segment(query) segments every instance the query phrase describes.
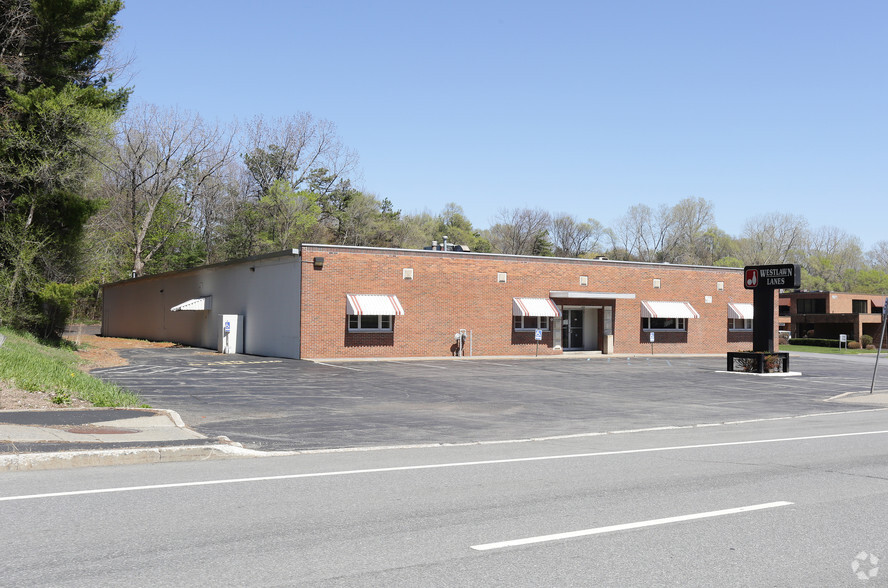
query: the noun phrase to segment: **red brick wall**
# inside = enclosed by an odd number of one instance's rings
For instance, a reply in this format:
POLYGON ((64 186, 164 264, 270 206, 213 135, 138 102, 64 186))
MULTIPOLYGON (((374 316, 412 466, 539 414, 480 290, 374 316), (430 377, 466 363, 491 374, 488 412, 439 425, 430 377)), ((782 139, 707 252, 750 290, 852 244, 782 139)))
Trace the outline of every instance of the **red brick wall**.
MULTIPOLYGON (((533 355, 537 349, 532 332, 514 332, 512 326, 512 297, 548 298, 551 291, 636 293, 636 299, 616 299, 614 307, 614 353, 651 353, 648 333, 642 331, 640 304, 642 300, 690 302, 702 318, 688 320, 687 333, 656 333, 655 353, 718 353, 751 349, 752 333, 729 333, 727 323, 727 302, 752 302, 752 293, 744 289, 741 270, 601 261, 544 258, 306 245, 302 250, 303 265, 301 354, 302 358, 448 356, 452 354, 455 334, 462 328, 472 332, 472 355, 533 355), (346 294, 396 294, 406 313, 394 318, 393 333, 347 333, 346 294), (313 269, 313 257, 324 257, 323 269, 313 269), (413 268, 414 278, 406 281, 402 276, 403 268, 413 268), (507 283, 497 283, 497 272, 507 273, 507 283), (580 276, 588 276, 588 286, 580 286, 580 276), (653 278, 659 278, 661 287, 653 289, 653 278), (717 290, 717 282, 724 282, 724 290, 717 290)), ((551 329, 545 333, 539 348, 540 355, 556 353, 551 329)))

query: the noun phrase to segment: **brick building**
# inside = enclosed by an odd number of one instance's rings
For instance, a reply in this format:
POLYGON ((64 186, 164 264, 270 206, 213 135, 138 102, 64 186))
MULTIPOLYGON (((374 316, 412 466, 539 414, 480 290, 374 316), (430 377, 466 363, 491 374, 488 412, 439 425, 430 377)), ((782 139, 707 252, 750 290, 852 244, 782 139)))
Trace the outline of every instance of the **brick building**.
POLYGON ((581 350, 608 353, 651 353, 651 335, 656 353, 716 353, 750 350, 752 341, 752 292, 744 289, 741 269, 601 260, 569 259, 443 251, 387 249, 306 244, 300 249, 115 283, 104 286, 103 335, 172 341, 221 350, 225 322, 234 320, 240 343, 236 350, 250 354, 308 359, 370 357, 441 357, 461 353, 474 356, 558 354, 581 350))
POLYGON ((844 333, 851 340, 860 341, 863 334, 871 335, 876 342, 881 334, 882 312, 886 297, 859 294, 821 291, 797 291, 780 293, 778 310, 780 331, 789 331, 793 337, 803 337, 808 336, 816 338, 837 339, 844 333))

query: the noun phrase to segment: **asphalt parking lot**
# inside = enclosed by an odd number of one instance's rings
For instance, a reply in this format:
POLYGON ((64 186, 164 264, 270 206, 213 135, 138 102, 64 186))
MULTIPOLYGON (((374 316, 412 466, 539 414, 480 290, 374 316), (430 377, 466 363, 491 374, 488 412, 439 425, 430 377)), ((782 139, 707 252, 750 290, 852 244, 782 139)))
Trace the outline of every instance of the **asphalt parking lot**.
POLYGON ((199 348, 129 349, 121 353, 131 365, 94 370, 92 374, 138 392, 152 407, 176 410, 189 426, 209 436, 225 435, 251 449, 294 450, 511 440, 668 426, 694 425, 862 409, 867 407, 825 401, 841 393, 869 390, 873 371, 873 357, 793 356, 791 367, 804 375, 796 377, 763 377, 724 373, 724 357, 689 358, 639 357, 632 358, 423 360, 315 363, 307 361, 239 355, 223 355, 199 348))

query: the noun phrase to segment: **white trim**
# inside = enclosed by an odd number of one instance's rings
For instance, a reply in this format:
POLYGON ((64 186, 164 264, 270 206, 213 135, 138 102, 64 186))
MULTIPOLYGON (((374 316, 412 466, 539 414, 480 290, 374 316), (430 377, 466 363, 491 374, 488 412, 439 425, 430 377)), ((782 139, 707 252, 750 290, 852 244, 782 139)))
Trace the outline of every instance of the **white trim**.
POLYGON ((637 294, 631 293, 594 292, 570 291, 550 291, 549 294, 550 298, 563 298, 572 299, 576 298, 593 299, 635 299, 637 294))

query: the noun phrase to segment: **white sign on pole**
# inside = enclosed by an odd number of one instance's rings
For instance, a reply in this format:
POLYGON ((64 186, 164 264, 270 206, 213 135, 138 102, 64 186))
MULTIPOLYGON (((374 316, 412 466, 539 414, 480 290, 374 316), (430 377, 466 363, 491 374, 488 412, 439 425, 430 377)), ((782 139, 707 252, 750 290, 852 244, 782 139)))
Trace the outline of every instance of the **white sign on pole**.
POLYGON ((535 340, 537 341, 541 341, 542 339, 542 329, 536 329, 535 332, 535 340))

